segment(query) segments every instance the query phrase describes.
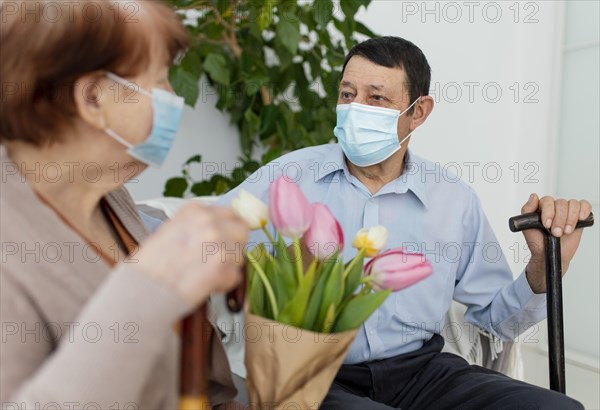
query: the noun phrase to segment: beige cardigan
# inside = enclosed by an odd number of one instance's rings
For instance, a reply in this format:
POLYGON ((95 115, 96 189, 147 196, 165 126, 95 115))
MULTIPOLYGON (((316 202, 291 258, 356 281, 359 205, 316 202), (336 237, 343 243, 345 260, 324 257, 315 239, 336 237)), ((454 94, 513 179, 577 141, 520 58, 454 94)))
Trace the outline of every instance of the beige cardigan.
MULTIPOLYGON (((10 161, 4 147, 0 145, 0 239, 1 243, 0 298, 2 337, 0 352, 0 408, 42 408, 50 403, 56 403, 53 408, 126 409, 177 409, 179 365, 179 339, 173 330, 173 324, 192 309, 173 292, 158 282, 137 271, 133 263, 122 263, 113 269, 48 207, 41 202, 10 161)), ((213 405, 230 400, 235 394, 227 361, 220 341, 215 338, 213 348, 210 392, 213 405)), ((107 195, 106 200, 125 228, 140 244, 148 235, 126 189, 122 188, 107 195)))

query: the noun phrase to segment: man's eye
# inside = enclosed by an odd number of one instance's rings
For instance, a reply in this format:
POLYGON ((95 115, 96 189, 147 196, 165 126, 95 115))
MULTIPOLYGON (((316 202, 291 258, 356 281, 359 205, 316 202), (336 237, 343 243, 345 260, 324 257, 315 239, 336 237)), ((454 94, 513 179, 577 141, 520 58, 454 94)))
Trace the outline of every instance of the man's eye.
POLYGON ((341 95, 342 99, 348 99, 352 98, 352 94, 348 92, 341 92, 341 95))
POLYGON ((386 98, 382 96, 378 95, 374 95, 373 97, 372 95, 372 99, 375 99, 373 100, 381 102, 386 100, 386 98))

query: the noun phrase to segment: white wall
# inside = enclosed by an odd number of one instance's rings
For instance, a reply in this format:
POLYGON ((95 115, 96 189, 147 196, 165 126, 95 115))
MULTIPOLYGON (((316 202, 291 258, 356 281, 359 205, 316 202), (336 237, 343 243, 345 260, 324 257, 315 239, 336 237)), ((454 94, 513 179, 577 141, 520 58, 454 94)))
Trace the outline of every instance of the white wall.
MULTIPOLYGON (((564 1, 518 2, 438 2, 374 0, 367 12, 359 12, 359 19, 380 34, 402 36, 414 42, 424 51, 433 69, 432 89, 437 105, 427 124, 413 135, 411 146, 417 153, 456 171, 458 165, 464 180, 470 180, 469 163, 473 163, 472 184, 476 189, 515 273, 525 268, 527 254, 521 235, 512 234, 507 227, 507 218, 520 212, 520 207, 531 192, 590 198, 598 211, 598 109, 585 104, 587 100, 598 101, 597 48, 581 52, 581 60, 568 57, 563 48, 564 1), (564 101, 560 100, 563 69, 571 78, 563 93, 564 101), (596 180, 581 177, 595 173, 596 180), (589 83, 588 79, 594 76, 596 82, 589 83)), ((571 393, 591 408, 598 408, 597 348, 600 344, 598 336, 598 247, 579 255, 565 283, 565 300, 569 350, 567 356, 592 365, 585 371, 575 364, 570 365, 568 386, 576 386, 571 393), (578 299, 578 292, 588 286, 584 296, 590 300, 578 299), (595 316, 588 313, 595 308, 595 316)), ((131 189, 136 199, 145 199, 161 195, 165 179, 179 172, 180 164, 194 153, 202 153, 207 161, 227 164, 229 170, 239 154, 236 130, 228 124, 228 118, 214 109, 214 97, 208 96, 205 103, 199 103, 196 109, 186 111, 177 142, 163 170, 146 172, 131 189)), ((598 40, 598 11, 588 7, 596 1, 569 2, 567 40, 581 45, 598 40)), ((544 328, 537 331, 542 344, 527 344, 526 376, 529 381, 544 385, 546 379, 544 352, 538 348, 545 343, 544 328)), ((599 235, 596 228, 585 236, 585 247, 590 248, 589 236, 599 235)))
POLYGON ((217 100, 215 93, 204 80, 201 80, 201 94, 195 108, 186 107, 182 117, 182 122, 173 147, 165 163, 161 169, 148 168, 139 178, 128 183, 127 187, 137 201, 162 197, 165 181, 174 176, 181 176, 181 165, 195 154, 201 154, 205 163, 192 166, 191 172, 194 177, 201 181, 203 175, 213 175, 217 173, 226 173, 234 168, 241 151, 238 141, 237 128, 230 123, 230 117, 215 108, 217 100))

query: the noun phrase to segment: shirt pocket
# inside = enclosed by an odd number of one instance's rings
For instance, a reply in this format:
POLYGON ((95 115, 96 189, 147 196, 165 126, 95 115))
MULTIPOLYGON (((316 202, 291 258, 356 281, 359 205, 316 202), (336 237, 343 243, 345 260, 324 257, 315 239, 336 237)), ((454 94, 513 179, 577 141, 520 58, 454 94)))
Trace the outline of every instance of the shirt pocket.
POLYGON ((408 288, 392 293, 390 297, 395 297, 395 315, 399 321, 405 324, 434 331, 442 326, 446 314, 452 298, 454 279, 452 264, 433 264, 433 273, 426 279, 408 288))

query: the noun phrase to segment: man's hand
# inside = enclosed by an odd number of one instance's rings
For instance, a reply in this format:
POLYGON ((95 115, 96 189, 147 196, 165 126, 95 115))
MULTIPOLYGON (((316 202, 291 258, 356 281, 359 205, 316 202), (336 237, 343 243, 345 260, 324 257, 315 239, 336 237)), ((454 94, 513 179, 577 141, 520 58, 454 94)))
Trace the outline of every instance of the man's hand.
MULTIPOLYGON (((588 218, 592 208, 590 203, 585 200, 573 200, 555 199, 549 196, 539 199, 536 194, 532 194, 527 202, 521 209, 522 214, 541 211, 541 219, 544 226, 551 231, 553 235, 561 238, 561 251, 562 273, 565 274, 574 255, 579 245, 583 229, 574 229, 578 221, 588 218)), ((544 246, 544 234, 536 229, 522 231, 532 254, 526 269, 527 279, 534 293, 546 293, 546 282, 544 246)))

